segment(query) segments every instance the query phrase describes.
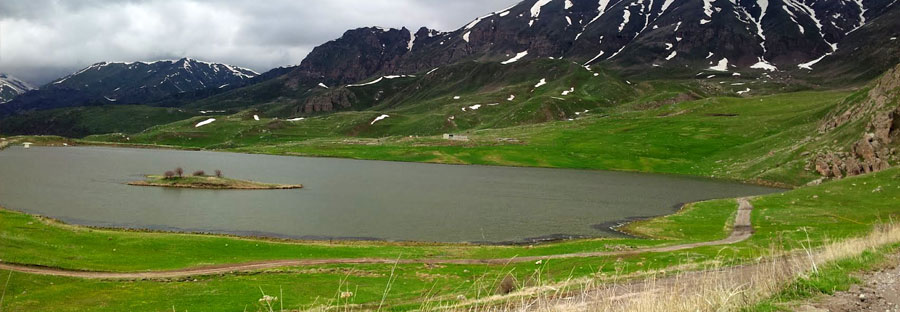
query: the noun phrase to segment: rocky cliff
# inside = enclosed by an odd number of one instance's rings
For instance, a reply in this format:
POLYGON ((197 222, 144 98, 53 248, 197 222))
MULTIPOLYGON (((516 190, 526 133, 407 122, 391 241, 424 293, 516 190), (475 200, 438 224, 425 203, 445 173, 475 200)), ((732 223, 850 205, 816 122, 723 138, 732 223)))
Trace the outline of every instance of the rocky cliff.
POLYGON ((884 170, 898 161, 897 148, 900 131, 900 65, 886 72, 873 86, 864 100, 845 109, 829 115, 818 128, 820 135, 825 135, 856 123, 864 124, 864 132, 858 140, 850 146, 849 152, 823 152, 816 155, 812 162, 816 171, 825 177, 840 178, 884 170))

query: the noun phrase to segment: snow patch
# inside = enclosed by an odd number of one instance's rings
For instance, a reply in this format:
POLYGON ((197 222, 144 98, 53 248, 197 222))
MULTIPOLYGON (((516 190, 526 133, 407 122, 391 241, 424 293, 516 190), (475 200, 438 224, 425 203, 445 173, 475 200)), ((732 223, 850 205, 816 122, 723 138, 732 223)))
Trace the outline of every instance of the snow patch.
POLYGON ((727 65, 728 67, 728 59, 726 58, 724 58, 720 60, 717 65, 707 68, 710 70, 719 71, 726 71, 728 70, 727 65))
POLYGON ((737 94, 740 95, 747 93, 748 93, 752 90, 749 88, 746 89, 741 91, 737 91, 737 94))
POLYGON ((286 120, 289 121, 293 122, 305 120, 305 118, 301 117, 297 118, 289 119, 286 120))
POLYGON ((534 19, 538 18, 541 12, 541 8, 547 4, 548 4, 553 0, 538 0, 532 7, 530 10, 531 15, 532 19, 534 19))
POLYGON ((534 87, 534 88, 538 88, 542 86, 547 84, 545 77, 544 79, 541 79, 534 87))
POLYGON ((374 125, 377 122, 390 117, 389 115, 384 114, 375 118, 370 124, 370 125, 374 125))
POLYGON ((620 33, 621 32, 629 21, 631 13, 630 10, 626 9, 625 9, 623 13, 623 22, 619 25, 618 29, 620 33))
POLYGON ((661 15, 666 12, 669 7, 674 1, 675 0, 665 0, 661 8, 660 15, 661 15))
POLYGON ((414 75, 390 75, 386 76, 383 76, 370 82, 359 84, 351 84, 346 86, 349 87, 358 87, 370 85, 379 83, 380 82, 385 79, 409 78, 413 78, 417 76, 414 75))
POLYGON ((507 99, 507 101, 513 101, 515 99, 515 95, 510 95, 507 99))
POLYGON ((527 50, 522 52, 517 53, 517 55, 508 60, 501 63, 502 64, 507 65, 505 64, 510 64, 518 61, 522 58, 528 55, 528 51, 527 50))
POLYGON ((318 85, 318 86, 323 88, 328 89, 329 87, 323 83, 320 82, 318 85))
POLYGON ((677 56, 677 51, 673 51, 670 55, 666 57, 666 59, 667 61, 672 59, 677 56))
POLYGON ((428 75, 433 73, 439 69, 439 67, 437 68, 435 68, 427 72, 425 75, 428 75))
POLYGON ((568 90, 563 91, 561 94, 562 96, 566 96, 575 91, 575 88, 573 87, 568 90))
MULTIPOLYGON (((703 6, 704 14, 708 17, 712 17, 713 10, 712 9, 712 2, 715 0, 703 0, 703 6)), ((705 24, 703 23, 701 22, 701 24, 705 24)))
POLYGON ((822 56, 816 59, 806 63, 799 64, 798 67, 802 69, 812 70, 812 66, 816 64, 823 59, 828 56, 832 55, 832 53, 827 53, 822 56))
POLYGON ((750 68, 755 69, 761 69, 771 71, 776 71, 777 67, 769 63, 760 57, 758 62, 750 67, 750 68))
POLYGON ((212 123, 217 120, 215 118, 211 118, 204 121, 200 122, 195 125, 195 128, 198 128, 212 123))
POLYGON ((253 117, 255 121, 259 121, 260 119, 261 118, 257 115, 253 115, 253 117))
POLYGON ((348 87, 358 87, 370 85, 375 84, 381 82, 384 78, 385 77, 380 77, 377 79, 367 83, 357 84, 352 84, 346 86, 348 87))

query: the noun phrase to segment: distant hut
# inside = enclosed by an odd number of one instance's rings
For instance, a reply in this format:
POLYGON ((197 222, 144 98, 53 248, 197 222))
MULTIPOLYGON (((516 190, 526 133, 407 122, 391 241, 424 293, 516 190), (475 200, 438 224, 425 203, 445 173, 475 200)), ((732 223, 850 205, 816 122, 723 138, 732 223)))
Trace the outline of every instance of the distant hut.
POLYGON ((447 140, 462 141, 467 141, 469 140, 467 136, 463 135, 451 134, 443 134, 443 139, 447 140))
POLYGON ((33 143, 29 142, 24 142, 23 145, 25 149, 29 149, 33 143))

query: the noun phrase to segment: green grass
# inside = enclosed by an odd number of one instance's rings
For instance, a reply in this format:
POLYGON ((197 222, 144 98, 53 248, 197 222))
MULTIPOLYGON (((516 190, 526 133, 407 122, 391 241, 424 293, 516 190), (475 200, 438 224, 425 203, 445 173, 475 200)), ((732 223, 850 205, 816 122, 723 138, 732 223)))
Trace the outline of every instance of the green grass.
MULTIPOLYGON (((719 97, 667 105, 646 111, 592 112, 580 115, 575 121, 560 121, 495 129, 469 131, 470 142, 449 142, 436 137, 413 137, 396 135, 421 126, 416 115, 388 113, 392 116, 373 125, 368 125, 380 112, 346 112, 316 117, 297 122, 278 120, 255 121, 246 114, 219 117, 213 124, 199 128, 192 127, 200 118, 152 128, 141 133, 127 136, 89 136, 88 141, 109 141, 259 153, 405 161, 618 170, 683 174, 749 181, 761 180, 788 185, 801 185, 816 178, 815 173, 803 169, 807 159, 800 154, 818 149, 827 141, 852 141, 852 137, 814 136, 819 120, 843 102, 850 93, 828 91, 791 93, 752 98, 719 97), (382 139, 364 138, 369 135, 391 135, 382 139), (358 138, 349 138, 344 135, 358 130, 358 138)), ((476 114, 489 113, 491 108, 484 108, 476 114)), ((456 123, 465 122, 458 114, 456 123)))
MULTIPOLYGON (((678 214, 649 222, 654 231, 646 234, 663 239, 599 239, 568 241, 534 246, 476 246, 445 244, 423 245, 368 242, 322 243, 286 243, 215 236, 97 230, 47 223, 29 215, 6 211, 0 212, 0 259, 11 262, 90 270, 131 271, 170 269, 211 264, 271 259, 358 257, 402 258, 484 258, 555 254, 582 251, 607 250, 719 238, 727 235, 736 204, 730 200, 697 203, 678 214)), ((420 307, 425 298, 453 300, 458 295, 474 298, 494 294, 498 279, 510 273, 521 281, 535 279, 537 268, 544 283, 600 274, 609 276, 711 261, 726 265, 749 261, 768 254, 774 242, 788 249, 798 248, 800 240, 818 246, 834 239, 864 235, 876 224, 900 216, 897 198, 900 194, 900 168, 878 173, 758 198, 752 201, 756 207, 753 216, 756 233, 750 240, 735 245, 707 247, 669 253, 651 253, 627 257, 563 259, 547 261, 539 265, 524 263, 505 265, 399 265, 388 301, 392 309, 403 310, 420 307)), ((173 304, 179 310, 203 311, 242 310, 246 304, 252 312, 261 286, 268 295, 283 289, 289 308, 328 303, 341 285, 357 293, 353 303, 377 305, 391 273, 392 265, 328 265, 319 267, 285 268, 270 272, 206 277, 174 281, 98 281, 37 276, 13 273, 7 298, 3 303, 4 311, 33 311, 52 307, 64 311, 170 310, 173 304)))
POLYGON ((141 131, 155 125, 170 123, 189 118, 199 114, 190 110, 133 105, 120 105, 118 106, 95 106, 67 108, 29 112, 0 120, 0 133, 11 134, 32 134, 59 135, 69 137, 82 137, 93 134, 116 133, 132 133, 141 131))
POLYGON ((876 250, 866 251, 860 255, 826 264, 818 269, 818 273, 805 277, 799 277, 787 285, 777 294, 751 307, 744 309, 746 311, 757 311, 761 312, 776 311, 790 311, 793 305, 824 295, 832 295, 839 291, 846 291, 853 285, 862 282, 852 274, 871 270, 887 261, 887 255, 900 251, 900 245, 891 245, 876 250))
MULTIPOLYGON (((275 99, 237 114, 216 117, 218 121, 198 129, 193 125, 209 116, 191 118, 133 133, 91 136, 84 142, 107 142, 258 153, 426 162, 620 170, 694 175, 801 186, 817 176, 804 168, 809 154, 836 146, 848 146, 862 134, 863 122, 851 123, 822 136, 815 131, 823 118, 865 99, 865 91, 808 91, 744 98, 703 96, 732 93, 727 84, 662 81, 638 82, 633 89, 620 89, 622 80, 606 72, 597 78, 582 68, 564 62, 538 61, 538 66, 524 66, 516 77, 499 76, 500 84, 472 80, 506 72, 490 66, 460 65, 439 76, 402 80, 396 78, 383 86, 356 90, 354 94, 367 100, 340 113, 308 116, 304 121, 284 121, 293 105, 275 99), (471 142, 442 141, 437 135, 450 132, 466 133, 471 142), (502 104, 463 112, 460 107, 495 102, 502 104), (538 77, 549 76, 548 85, 531 92, 538 77), (576 93, 559 101, 560 92, 576 86, 576 93), (383 113, 392 116, 372 125, 372 120, 383 113), (427 87, 428 93, 407 92, 412 88, 427 87), (670 101, 686 94, 698 100, 670 101), (518 94, 516 102, 504 101, 509 94, 518 94), (264 120, 254 121, 252 115, 261 114, 264 120)), ((691 204, 677 214, 631 224, 626 229, 647 238, 577 240, 529 246, 489 246, 363 242, 284 242, 217 236, 101 230, 67 226, 15 212, 0 210, 0 259, 9 262, 82 270, 147 271, 259 260, 343 258, 502 258, 625 249, 721 239, 728 235, 736 207, 734 200, 718 200, 691 204)), ((873 225, 900 217, 900 168, 754 199, 753 222, 756 232, 749 240, 728 246, 712 246, 667 253, 651 253, 621 257, 579 258, 504 265, 398 265, 387 303, 393 310, 410 310, 432 300, 454 301, 457 295, 479 298, 495 294, 498 281, 508 274, 527 284, 565 280, 570 277, 621 276, 636 272, 685 266, 734 265, 767 256, 774 250, 795 250, 801 241, 813 246, 868 233, 873 225)), ((334 300, 339 288, 356 292, 352 303, 375 307, 391 277, 392 265, 327 265, 170 281, 98 281, 13 274, 3 311, 66 310, 164 310, 255 311, 261 288, 268 294, 280 293, 290 309, 319 304, 344 305, 334 300)), ((242 105, 237 101, 220 104, 229 108, 242 105)), ((754 90, 766 90, 766 85, 753 84, 754 90)), ((817 286, 844 283, 836 279, 817 286)))

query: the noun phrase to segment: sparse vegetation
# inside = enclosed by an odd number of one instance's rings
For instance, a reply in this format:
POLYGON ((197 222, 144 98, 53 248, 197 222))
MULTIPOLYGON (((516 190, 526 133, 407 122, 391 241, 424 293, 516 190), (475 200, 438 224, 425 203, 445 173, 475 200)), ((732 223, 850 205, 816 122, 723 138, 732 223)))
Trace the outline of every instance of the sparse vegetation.
POLYGON ((146 180, 130 182, 129 185, 138 186, 150 186, 180 188, 209 189, 259 190, 286 189, 298 189, 304 186, 297 184, 273 184, 233 179, 216 176, 206 176, 204 171, 200 170, 194 172, 192 176, 186 177, 179 175, 176 168, 176 172, 168 171, 162 176, 149 175, 146 180))

